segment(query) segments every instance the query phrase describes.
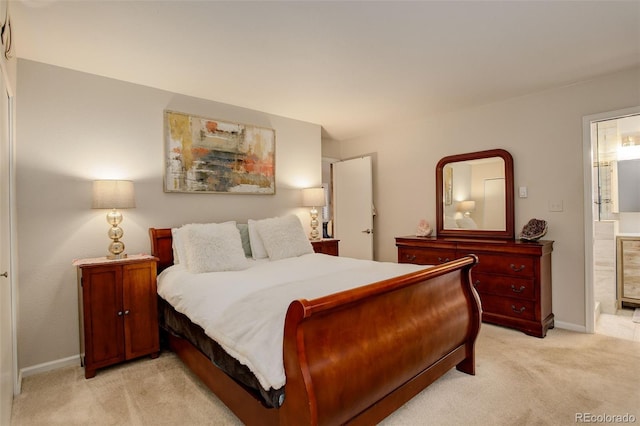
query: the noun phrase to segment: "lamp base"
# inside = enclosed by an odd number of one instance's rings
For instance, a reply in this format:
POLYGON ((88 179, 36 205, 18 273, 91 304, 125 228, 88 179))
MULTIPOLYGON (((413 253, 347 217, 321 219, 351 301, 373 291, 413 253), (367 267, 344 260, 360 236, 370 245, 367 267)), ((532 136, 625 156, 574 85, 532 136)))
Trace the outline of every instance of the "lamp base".
POLYGON ((116 255, 112 254, 108 255, 105 257, 110 260, 115 260, 124 259, 128 257, 127 253, 121 253, 116 255))
POLYGON ((313 241, 317 241, 321 239, 320 232, 319 234, 318 228, 319 224, 318 217, 318 210, 314 206, 310 211, 310 218, 311 216, 310 226, 311 230, 310 234, 309 239, 313 241))

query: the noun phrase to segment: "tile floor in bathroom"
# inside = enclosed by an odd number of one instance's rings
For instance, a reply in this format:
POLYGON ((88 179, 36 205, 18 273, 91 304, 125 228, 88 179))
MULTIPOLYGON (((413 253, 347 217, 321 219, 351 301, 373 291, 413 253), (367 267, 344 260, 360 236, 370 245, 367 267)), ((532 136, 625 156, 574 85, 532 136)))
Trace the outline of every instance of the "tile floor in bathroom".
POLYGON ((624 339, 636 341, 640 342, 640 323, 633 322, 634 309, 628 309, 618 309, 615 315, 609 314, 601 313, 596 323, 596 333, 624 339))

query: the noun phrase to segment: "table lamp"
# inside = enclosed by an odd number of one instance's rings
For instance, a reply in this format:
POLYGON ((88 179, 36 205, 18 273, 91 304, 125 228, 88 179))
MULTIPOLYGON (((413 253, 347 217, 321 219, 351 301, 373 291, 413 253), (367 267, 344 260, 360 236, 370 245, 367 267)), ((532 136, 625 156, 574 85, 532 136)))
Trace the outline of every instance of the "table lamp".
POLYGON ((107 215, 107 221, 111 226, 108 232, 108 236, 112 241, 109 245, 109 252, 108 259, 119 259, 126 258, 125 245, 120 239, 123 235, 123 230, 119 226, 123 218, 122 214, 117 209, 135 208, 134 187, 132 181, 124 180, 95 180, 93 183, 93 188, 92 209, 112 209, 107 215))

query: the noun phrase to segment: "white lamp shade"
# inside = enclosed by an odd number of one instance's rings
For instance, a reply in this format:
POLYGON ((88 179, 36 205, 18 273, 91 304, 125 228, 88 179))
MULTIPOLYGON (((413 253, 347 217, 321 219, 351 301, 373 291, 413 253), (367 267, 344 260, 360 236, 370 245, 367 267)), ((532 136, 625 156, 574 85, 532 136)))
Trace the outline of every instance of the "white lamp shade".
POLYGON ((458 203, 457 210, 459 212, 471 212, 475 210, 475 201, 471 200, 465 200, 467 201, 462 201, 458 203))
POLYGON ((122 180, 97 180, 93 182, 93 189, 92 208, 97 209, 120 209, 135 208, 135 203, 134 186, 132 181, 122 180))
POLYGON ((321 187, 317 188, 309 188, 303 189, 303 206, 312 207, 320 207, 325 206, 325 196, 324 189, 321 187))

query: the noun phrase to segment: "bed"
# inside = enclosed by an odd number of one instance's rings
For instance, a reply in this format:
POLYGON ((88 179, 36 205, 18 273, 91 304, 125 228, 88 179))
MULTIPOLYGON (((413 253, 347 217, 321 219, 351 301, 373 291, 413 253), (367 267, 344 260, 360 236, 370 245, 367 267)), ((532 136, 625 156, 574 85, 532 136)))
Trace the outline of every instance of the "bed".
MULTIPOLYGON (((285 312, 282 338, 282 364, 285 380, 282 389, 258 390, 246 376, 252 376, 242 364, 224 352, 218 343, 209 339, 201 326, 191 323, 190 318, 159 296, 161 330, 165 332, 169 348, 247 425, 373 424, 379 422, 453 367, 468 374, 475 374, 474 346, 481 322, 480 301, 470 281, 470 270, 478 262, 474 256, 468 256, 454 261, 310 299, 291 299, 285 312), (212 351, 223 358, 212 358, 212 351), (236 367, 240 368, 240 372, 229 372, 236 367)), ((174 253, 171 228, 150 228, 152 254, 158 258, 159 275, 168 268, 167 275, 173 266, 174 253)), ((300 259, 318 258, 328 263, 331 256, 322 254, 307 254, 300 259)))

